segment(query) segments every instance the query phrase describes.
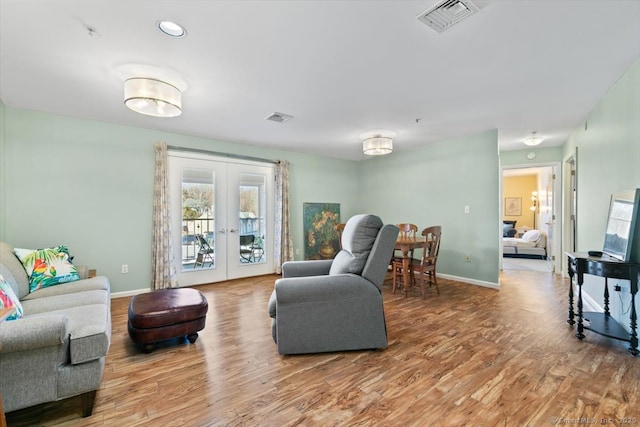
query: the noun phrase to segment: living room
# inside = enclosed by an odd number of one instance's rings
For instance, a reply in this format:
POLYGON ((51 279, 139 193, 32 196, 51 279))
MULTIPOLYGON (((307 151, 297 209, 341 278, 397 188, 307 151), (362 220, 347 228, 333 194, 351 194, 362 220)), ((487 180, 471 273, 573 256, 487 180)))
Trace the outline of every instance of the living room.
MULTIPOLYGON (((162 126, 122 124, 18 106, 0 98, 0 239, 19 247, 43 247, 65 243, 73 252, 75 263, 88 266, 110 279, 113 298, 127 297, 149 288, 151 277, 151 241, 154 165, 154 143, 162 140, 173 146, 290 161, 291 213, 295 259, 302 259, 304 202, 339 202, 343 220, 363 211, 377 214, 387 223, 411 222, 422 225, 441 224, 444 237, 437 271, 447 280, 500 290, 502 280, 499 267, 501 217, 500 167, 556 162, 563 166, 570 157, 577 156, 578 220, 577 234, 578 250, 601 249, 610 197, 613 192, 640 187, 640 64, 637 40, 627 40, 636 56, 626 64, 596 64, 619 70, 599 99, 559 145, 517 149, 500 150, 499 142, 504 129, 487 127, 471 133, 402 150, 401 137, 393 154, 365 160, 354 160, 282 147, 279 143, 267 146, 164 130, 162 126), (121 273, 122 264, 130 266, 127 274, 121 273), (526 158, 529 152, 535 152, 535 159, 526 158)), ((584 288, 596 301, 601 297, 597 282, 584 288)), ((619 310, 614 317, 625 320, 627 314, 619 310)), ((565 84, 572 85, 574 76, 568 76, 565 84)), ((9 92, 7 81, 0 88, 9 92)), ((429 1, 417 9, 427 8, 429 1)), ((637 236, 634 245, 640 247, 637 236)))

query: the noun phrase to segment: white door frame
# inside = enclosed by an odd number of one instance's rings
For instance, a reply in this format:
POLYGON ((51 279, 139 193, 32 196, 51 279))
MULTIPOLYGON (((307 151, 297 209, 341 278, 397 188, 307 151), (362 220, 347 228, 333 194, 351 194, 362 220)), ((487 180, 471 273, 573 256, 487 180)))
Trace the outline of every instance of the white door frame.
MULTIPOLYGON (((574 152, 564 160, 563 179, 563 214, 562 219, 564 232, 563 235, 563 247, 567 251, 575 251, 577 244, 577 237, 576 233, 577 227, 577 199, 578 195, 577 178, 577 146, 574 152)), ((562 267, 562 272, 564 277, 568 277, 567 265, 563 262, 562 267)))

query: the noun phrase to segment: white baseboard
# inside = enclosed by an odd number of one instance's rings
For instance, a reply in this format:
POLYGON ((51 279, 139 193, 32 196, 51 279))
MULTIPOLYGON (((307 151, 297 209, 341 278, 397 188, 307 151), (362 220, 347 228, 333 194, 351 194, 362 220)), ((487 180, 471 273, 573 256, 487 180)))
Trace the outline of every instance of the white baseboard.
POLYGON ((477 280, 468 278, 439 273, 437 273, 437 276, 447 279, 456 281, 470 284, 495 289, 499 289, 500 285, 497 283, 482 281, 477 280))
POLYGON ((140 289, 136 290, 128 291, 123 292, 111 293, 111 299, 129 297, 140 294, 146 293, 151 291, 151 289, 140 289))
MULTIPOLYGON (((585 311, 600 312, 604 312, 604 308, 600 307, 600 306, 588 293, 583 290, 582 294, 583 306, 583 312, 585 311)), ((577 298, 577 292, 574 292, 574 298, 577 298)), ((576 311, 577 313, 577 308, 576 311)))
MULTIPOLYGON (((442 277, 442 278, 456 281, 489 288, 496 289, 500 288, 499 284, 456 276, 445 274, 437 273, 438 277, 442 277)), ((146 293, 151 291, 151 289, 139 289, 135 290, 115 293, 110 294, 112 299, 119 298, 129 297, 140 294, 146 293)))

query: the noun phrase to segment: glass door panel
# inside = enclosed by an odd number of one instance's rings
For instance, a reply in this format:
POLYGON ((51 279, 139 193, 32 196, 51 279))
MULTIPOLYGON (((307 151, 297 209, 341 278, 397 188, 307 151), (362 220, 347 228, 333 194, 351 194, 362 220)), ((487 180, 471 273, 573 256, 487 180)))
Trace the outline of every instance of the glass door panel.
POLYGON ((228 266, 230 278, 245 277, 255 275, 273 273, 273 225, 274 217, 273 213, 274 205, 273 182, 274 170, 273 166, 265 166, 249 164, 229 164, 229 196, 228 201, 229 205, 228 218, 237 218, 237 222, 230 231, 228 266), (234 233, 236 237, 231 238, 234 233))
POLYGON ((266 226, 265 222, 266 208, 265 204, 266 192, 266 180, 264 175, 245 174, 241 173, 239 177, 239 203, 240 238, 239 259, 241 263, 262 263, 266 262, 265 251, 266 226))
POLYGON ((182 192, 181 196, 182 210, 182 270, 198 268, 215 268, 215 231, 214 208, 215 193, 214 188, 215 172, 208 170, 183 168, 182 173, 182 192))
POLYGON ((186 157, 176 154, 169 157, 170 198, 172 209, 172 236, 174 244, 174 263, 177 283, 181 286, 185 286, 225 280, 227 276, 226 267, 226 234, 225 225, 226 211, 225 207, 226 191, 226 164, 202 159, 186 157))

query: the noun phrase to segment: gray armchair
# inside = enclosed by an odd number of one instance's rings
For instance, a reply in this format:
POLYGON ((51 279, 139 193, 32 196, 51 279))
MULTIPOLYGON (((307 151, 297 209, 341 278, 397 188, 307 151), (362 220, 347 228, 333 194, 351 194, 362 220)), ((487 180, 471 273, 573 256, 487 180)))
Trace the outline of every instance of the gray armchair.
POLYGON ((341 238, 342 248, 334 260, 312 261, 294 261, 284 263, 282 269, 283 278, 277 280, 269 302, 269 314, 272 319, 272 334, 280 354, 297 354, 366 349, 387 348, 387 337, 381 289, 393 251, 399 229, 394 225, 383 225, 382 220, 374 215, 356 215, 347 222, 341 238))

